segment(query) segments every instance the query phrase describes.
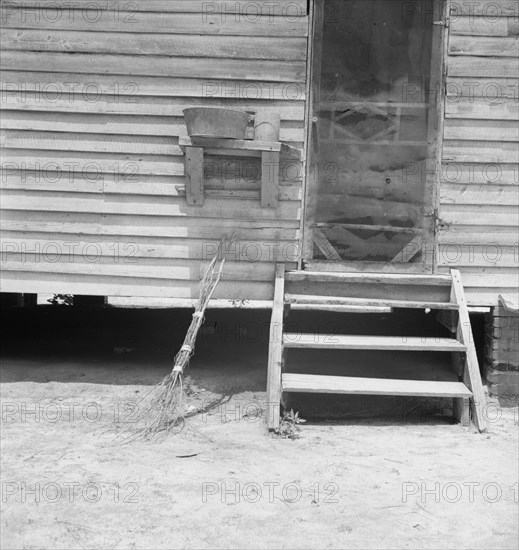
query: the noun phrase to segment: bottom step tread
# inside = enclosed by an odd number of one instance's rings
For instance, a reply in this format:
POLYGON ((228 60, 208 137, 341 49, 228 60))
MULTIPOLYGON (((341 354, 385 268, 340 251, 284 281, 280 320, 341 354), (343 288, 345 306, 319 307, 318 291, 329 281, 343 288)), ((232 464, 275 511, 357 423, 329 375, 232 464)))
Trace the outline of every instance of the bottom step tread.
POLYGON ((303 374, 283 373, 282 378, 282 390, 289 392, 320 393, 380 395, 430 397, 471 397, 472 393, 462 382, 409 380, 372 378, 340 376, 310 375, 303 374))

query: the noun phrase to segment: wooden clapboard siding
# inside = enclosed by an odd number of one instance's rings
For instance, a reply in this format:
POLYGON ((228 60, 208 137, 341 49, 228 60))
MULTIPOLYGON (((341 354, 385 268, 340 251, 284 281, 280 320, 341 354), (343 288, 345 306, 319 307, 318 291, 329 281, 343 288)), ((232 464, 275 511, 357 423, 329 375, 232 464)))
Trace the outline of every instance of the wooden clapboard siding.
POLYGON ((277 209, 261 208, 259 159, 206 155, 204 206, 188 206, 185 200, 184 158, 177 139, 187 134, 182 112, 185 107, 212 106, 235 108, 249 112, 276 111, 281 115, 281 139, 302 148, 304 139, 305 89, 308 22, 306 0, 208 3, 200 0, 137 0, 126 3, 85 1, 43 3, 31 0, 1 2, 3 32, 1 37, 2 147, 2 290, 6 292, 50 292, 187 299, 196 297, 201 273, 223 234, 236 235, 217 298, 268 300, 272 299, 275 262, 285 261, 294 266, 298 258, 302 187, 302 163, 283 158, 280 167, 280 203, 277 209))
MULTIPOLYGON (((75 141, 74 136, 89 133, 109 136, 115 134, 120 134, 124 136, 166 136, 171 143, 172 138, 178 141, 178 137, 187 135, 183 117, 139 116, 90 114, 86 124, 84 114, 6 111, 0 122, 1 129, 18 131, 4 134, 7 140, 10 136, 11 140, 16 136, 22 136, 21 130, 28 130, 36 135, 35 131, 41 131, 37 141, 42 141, 46 136, 51 142, 58 135, 54 132, 63 133, 62 141, 75 141)), ((279 137, 284 141, 291 141, 302 142, 304 138, 304 132, 299 122, 284 121, 279 137)))
MULTIPOLYGON (((296 99, 292 102, 287 98, 279 100, 257 101, 250 99, 223 99, 211 97, 196 98, 192 97, 165 97, 168 90, 164 88, 164 96, 127 95, 130 91, 133 95, 137 91, 136 87, 128 90, 119 89, 118 95, 112 94, 99 95, 95 97, 95 101, 85 101, 81 94, 71 93, 64 90, 58 93, 47 90, 43 93, 22 91, 14 89, 4 88, 2 102, 5 109, 9 108, 13 111, 27 111, 36 112, 43 116, 48 113, 69 113, 80 114, 84 113, 106 115, 159 115, 163 117, 181 117, 183 108, 200 106, 215 107, 224 107, 230 104, 235 108, 246 111, 255 112, 263 112, 269 110, 283 109, 283 116, 282 125, 289 121, 300 121, 304 119, 304 102, 296 99), (45 103, 45 113, 42 112, 42 103, 45 103)), ((13 112, 12 116, 20 116, 13 112)))
MULTIPOLYGON (((139 55, 115 55, 74 53, 73 55, 67 52, 38 52, 4 51, 0 63, 1 70, 15 70, 19 66, 28 71, 37 71, 43 66, 56 73, 68 73, 103 74, 131 76, 164 76, 186 78, 256 81, 260 74, 269 82, 303 82, 305 73, 305 63, 301 61, 264 60, 231 58, 189 58, 165 56, 139 55)), ((513 59, 512 62, 494 69, 500 76, 509 76, 513 69, 513 59)), ((486 68, 491 74, 491 67, 486 68)))
MULTIPOLYGON (((133 14, 141 11, 206 14, 208 16, 222 16, 222 14, 238 14, 244 18, 254 19, 260 14, 265 14, 273 16, 283 16, 292 17, 303 16, 306 11, 306 0, 292 0, 288 2, 273 2, 269 0, 256 0, 252 3, 248 0, 218 0, 218 2, 209 2, 205 0, 130 0, 132 1, 118 3, 119 10, 130 10, 133 14)), ((97 0, 93 2, 89 0, 75 0, 74 4, 68 0, 52 0, 53 8, 70 9, 101 10, 109 8, 114 2, 110 0, 97 0)), ((41 7, 43 3, 39 0, 2 0, 2 5, 6 5, 6 14, 10 13, 11 7, 21 6, 26 7, 41 7)), ((59 16, 55 13, 54 17, 59 16)))
POLYGON ((518 38, 519 34, 519 2, 515 0, 500 0, 490 3, 452 3, 449 25, 446 64, 446 98, 444 116, 441 186, 439 192, 438 226, 436 264, 439 272, 444 272, 453 267, 460 267, 470 303, 476 305, 496 305, 499 293, 517 293, 518 284, 519 248, 519 105, 517 101, 519 86, 518 38))
POLYGON ((114 36, 111 41, 106 41, 105 33, 100 32, 87 34, 81 31, 46 31, 30 29, 25 30, 5 28, 0 43, 3 49, 17 51, 34 50, 40 52, 62 52, 112 54, 125 54, 131 56, 147 55, 152 56, 164 55, 169 57, 174 53, 175 57, 231 58, 236 57, 254 62, 260 60, 305 61, 306 38, 300 37, 256 37, 253 42, 247 37, 230 36, 226 41, 222 41, 220 36, 207 36, 202 43, 198 36, 182 34, 176 35, 168 35, 120 33, 114 36))
POLYGON ((279 36, 283 37, 306 36, 308 27, 305 15, 271 17, 267 14, 255 17, 245 16, 238 17, 215 15, 204 17, 202 13, 152 12, 144 2, 139 10, 123 10, 108 3, 109 9, 96 8, 96 2, 90 3, 90 7, 78 9, 65 9, 60 13, 52 12, 52 5, 40 3, 31 17, 27 6, 11 7, 9 2, 4 2, 3 23, 4 28, 25 29, 39 29, 112 33, 127 32, 138 34, 148 33, 201 35, 258 36, 279 36))

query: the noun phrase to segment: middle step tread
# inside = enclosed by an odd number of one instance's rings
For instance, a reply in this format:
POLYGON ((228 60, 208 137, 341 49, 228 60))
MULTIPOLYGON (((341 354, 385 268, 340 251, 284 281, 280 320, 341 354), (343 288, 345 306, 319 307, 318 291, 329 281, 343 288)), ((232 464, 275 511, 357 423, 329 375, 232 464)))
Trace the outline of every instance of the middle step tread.
POLYGON ((335 296, 294 294, 287 293, 284 298, 286 304, 307 304, 326 305, 331 306, 335 305, 340 306, 360 306, 373 307, 371 306, 411 309, 427 309, 450 310, 455 310, 459 309, 458 304, 450 302, 437 302, 425 301, 403 300, 396 300, 377 298, 333 297, 335 296))
POLYGON ((283 333, 283 343, 286 348, 327 349, 376 350, 427 351, 466 352, 466 346, 455 339, 449 338, 439 338, 430 337, 426 338, 418 337, 394 336, 348 335, 318 333, 283 333))
POLYGON ((472 393, 463 382, 447 381, 434 381, 351 377, 347 376, 332 376, 283 373, 282 378, 282 391, 308 393, 354 394, 429 397, 461 397, 470 398, 472 393))

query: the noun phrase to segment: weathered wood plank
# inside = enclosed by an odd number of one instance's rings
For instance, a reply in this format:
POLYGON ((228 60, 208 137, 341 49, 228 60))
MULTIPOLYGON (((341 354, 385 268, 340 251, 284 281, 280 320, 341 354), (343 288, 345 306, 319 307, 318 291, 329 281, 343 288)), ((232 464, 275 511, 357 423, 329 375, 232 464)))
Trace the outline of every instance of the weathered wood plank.
MULTIPOLYGON (((159 153, 160 147, 149 153, 154 154, 182 154, 179 147, 173 148, 178 142, 177 137, 187 137, 187 131, 183 117, 174 117, 113 115, 31 112, 24 112, 3 110, 0 128, 14 131, 6 134, 5 146, 16 148, 17 140, 32 140, 31 147, 48 149, 79 150, 74 148, 79 142, 90 141, 95 148, 84 150, 97 151, 100 145, 94 145, 96 141, 109 145, 111 139, 116 143, 129 143, 139 146, 139 140, 132 136, 154 136, 142 138, 144 148, 146 143, 163 144, 170 153, 159 153), (126 136, 124 138, 116 137, 108 138, 114 134, 126 136), (84 135, 88 133, 98 134, 92 137, 84 135), (160 135, 167 139, 157 139, 160 135), (23 130, 31 131, 23 134, 23 130)), ((302 124, 284 124, 280 131, 280 139, 289 142, 302 142, 304 138, 304 131, 302 124)), ((115 147, 113 152, 120 152, 115 147)), ((109 146, 103 150, 110 151, 109 146)), ((23 145, 18 147, 27 148, 23 145)))
MULTIPOLYGON (((197 239, 189 236, 185 237, 168 238, 155 236, 147 237, 131 235, 67 234, 34 231, 21 233, 21 232, 2 229, 2 253, 15 252, 24 253, 31 257, 31 252, 38 252, 43 260, 54 260, 57 252, 70 255, 87 255, 90 251, 96 258, 106 257, 122 263, 136 263, 141 258, 207 260, 216 251, 220 238, 209 238, 197 239)), ((295 262, 297 258, 294 243, 288 240, 256 240, 237 240, 229 250, 228 257, 229 261, 248 262, 295 262)))
POLYGON ((200 206, 204 204, 204 150, 200 147, 186 147, 185 160, 186 183, 185 187, 187 204, 200 206))
POLYGON ((445 157, 441 170, 441 179, 444 184, 477 184, 510 185, 518 185, 518 170, 515 163, 506 164, 497 162, 486 162, 482 159, 470 163, 446 161, 445 157))
POLYGON ((483 389, 479 367, 469 315, 463 285, 461 280, 461 276, 458 270, 453 269, 451 272, 453 281, 452 292, 452 301, 459 305, 459 312, 457 331, 457 339, 467 346, 465 357, 465 372, 464 381, 468 386, 472 392, 472 396, 471 403, 474 421, 476 426, 481 433, 487 430, 487 424, 485 416, 486 408, 486 398, 483 389))
POLYGON ((517 121, 499 120, 474 120, 468 119, 460 120, 446 119, 444 126, 444 140, 451 140, 482 141, 491 141, 508 142, 519 141, 519 126, 517 121))
POLYGON ((86 15, 80 10, 68 10, 60 16, 28 17, 25 11, 26 7, 12 8, 7 7, 3 11, 3 28, 28 29, 42 29, 72 31, 90 31, 112 33, 131 32, 165 34, 209 35, 254 36, 272 36, 303 37, 307 36, 307 17, 271 17, 263 14, 253 19, 242 17, 238 24, 234 17, 222 17, 217 15, 205 18, 198 13, 177 13, 163 12, 158 18, 156 13, 118 10, 98 10, 93 18, 86 15))
MULTIPOLYGON (((58 8, 63 11, 63 17, 68 16, 68 11, 73 7, 79 11, 99 11, 122 10, 138 15, 142 12, 202 13, 208 18, 216 18, 229 17, 231 21, 239 22, 240 18, 233 17, 237 13, 240 17, 255 20, 261 15, 271 17, 282 16, 286 18, 306 17, 306 0, 279 0, 275 2, 268 0, 255 0, 251 2, 247 0, 218 0, 214 2, 207 2, 207 0, 134 0, 122 4, 116 0, 97 0, 93 2, 89 0, 76 0, 72 3, 68 0, 55 0, 43 3, 39 0, 2 0, 2 11, 7 14, 11 9, 17 7, 21 8, 34 7, 39 8, 41 13, 45 10, 54 11, 58 8)), ((84 17, 95 19, 91 14, 84 17)), ((120 19, 127 18, 126 14, 120 16, 120 19)))
POLYGON ((465 185, 445 184, 440 187, 440 203, 445 204, 485 205, 490 204, 497 206, 503 205, 512 206, 519 204, 519 187, 515 186, 495 185, 475 185, 465 185))
MULTIPOLYGON (((186 197, 185 184, 185 178, 180 178, 182 182, 176 183, 154 181, 153 176, 149 181, 127 182, 116 181, 118 177, 108 177, 101 179, 92 179, 77 177, 68 178, 50 177, 45 179, 36 177, 28 178, 26 173, 22 171, 6 174, 0 180, 0 189, 46 191, 74 193, 109 193, 113 194, 181 197, 186 197)), ((214 183, 205 179, 205 195, 209 197, 235 199, 260 200, 260 183, 257 179, 245 188, 240 188, 239 184, 232 188, 215 188, 214 183)), ((287 182, 280 182, 279 199, 285 201, 300 201, 302 193, 301 185, 293 185, 287 182)))
POLYGON ((493 204, 481 205, 456 205, 445 204, 441 207, 439 214, 440 220, 440 224, 455 225, 486 225, 490 227, 517 227, 517 223, 519 212, 517 205, 511 206, 500 206, 498 213, 493 204))
POLYGON ((516 78, 519 76, 519 59, 515 58, 491 57, 486 58, 473 56, 452 56, 447 66, 448 76, 453 77, 501 78, 505 78, 509 77, 516 78))
POLYGON ((446 162, 469 163, 505 163, 513 164, 519 162, 519 143, 508 142, 473 141, 455 140, 444 141, 443 154, 443 160, 446 162))
POLYGON ((516 58, 519 50, 519 37, 496 37, 452 36, 449 42, 449 55, 495 57, 511 57, 516 58))
POLYGON ((184 165, 183 156, 144 155, 127 154, 121 155, 94 153, 47 151, 35 151, 20 149, 5 149, 3 156, 3 167, 9 172, 16 170, 33 170, 41 173, 43 178, 50 172, 58 171, 62 174, 74 174, 91 175, 91 179, 102 178, 102 174, 120 174, 125 181, 139 181, 140 175, 184 176, 184 165))
MULTIPOLYGON (((140 176, 137 182, 130 178, 122 178, 117 174, 104 174, 100 177, 94 177, 80 173, 66 173, 18 170, 0 170, 0 187, 6 189, 16 189, 79 192, 94 193, 98 192, 131 194, 136 195, 184 196, 185 177, 180 176, 140 176)), ((237 171, 231 170, 219 176, 211 170, 206 170, 205 179, 206 186, 209 192, 221 192, 225 191, 231 193, 260 191, 260 184, 259 171, 256 178, 235 177, 237 171)), ((301 178, 288 180, 280 178, 280 200, 298 200, 301 193, 301 178)), ((241 167, 235 166, 239 172, 241 167)))
POLYGON ((39 72, 3 71, 0 75, 0 88, 8 93, 23 93, 32 91, 42 95, 56 92, 66 97, 73 92, 81 94, 86 101, 95 102, 104 95, 114 96, 122 92, 132 97, 152 95, 157 96, 220 99, 235 98, 239 100, 250 100, 254 102, 265 100, 276 100, 299 101, 305 99, 305 86, 300 83, 286 83, 262 81, 203 79, 130 76, 118 75, 39 72))
POLYGON ((262 151, 261 156, 261 206, 265 208, 277 208, 279 203, 279 179, 280 153, 275 151, 262 151))
POLYGON ((409 380, 382 378, 364 378, 348 376, 329 376, 285 373, 282 379, 283 390, 291 392, 319 393, 368 395, 442 397, 469 397, 471 393, 464 384, 459 382, 445 381, 409 380))
MULTIPOLYGON (((168 280, 200 281, 209 261, 185 259, 135 257, 131 255, 133 247, 131 247, 128 256, 122 258, 118 256, 113 257, 103 256, 100 252, 101 247, 95 243, 90 243, 87 248, 80 250, 76 249, 74 254, 61 253, 57 247, 48 246, 45 254, 41 255, 32 254, 28 252, 18 253, 3 251, 2 272, 28 272, 89 275, 168 280)), ((222 275, 222 280, 233 281, 253 281, 271 282, 274 277, 275 264, 271 262, 237 262, 229 261, 228 267, 222 275)), ((124 250, 122 242, 120 251, 124 250)))
POLYGON ((262 208, 258 201, 250 200, 230 201, 226 198, 213 197, 206 201, 206 206, 188 206, 182 197, 176 197, 128 196, 123 194, 113 195, 104 195, 73 193, 75 194, 34 191, 27 192, 8 190, 4 190, 2 194, 2 209, 7 210, 19 210, 61 212, 98 212, 106 214, 135 214, 150 216, 202 216, 206 218, 249 219, 263 220, 298 219, 300 204, 296 201, 282 201, 277 209, 262 208))
MULTIPOLYGON (((502 268, 505 275, 508 268, 515 268, 519 267, 519 256, 518 243, 514 246, 505 246, 494 238, 493 243, 490 238, 488 244, 484 245, 480 245, 472 244, 470 238, 463 242, 452 242, 439 245, 437 251, 437 266, 462 267, 469 274, 471 269, 486 268, 502 268)), ((491 286, 497 284, 490 281, 487 283, 491 286)))
POLYGON ((176 35, 165 35, 134 33, 115 33, 111 34, 76 31, 61 31, 4 29, 0 38, 0 45, 5 50, 75 53, 162 56, 209 58, 294 61, 306 61, 306 38, 279 37, 257 37, 223 36, 176 35))
POLYGON ((426 285, 441 286, 451 286, 451 279, 447 276, 425 275, 384 274, 378 273, 350 273, 346 272, 338 273, 329 273, 306 271, 288 271, 284 277, 288 286, 291 283, 313 282, 318 283, 336 283, 340 285, 363 284, 388 285, 415 285, 422 286, 426 285))
POLYGON ((457 309, 457 305, 452 303, 435 301, 421 301, 399 300, 379 298, 354 298, 350 297, 295 294, 285 294, 285 300, 287 304, 316 304, 344 306, 364 306, 368 307, 377 306, 394 308, 415 309, 426 309, 453 310, 457 309))
POLYGON ((477 266, 471 268, 466 266, 463 270, 463 280, 465 286, 472 287, 487 287, 485 288, 498 287, 513 288, 517 289, 517 267, 502 268, 502 267, 490 265, 486 267, 477 266))
POLYGON ((450 3, 450 16, 452 20, 462 16, 475 17, 481 16, 489 20, 495 20, 501 17, 511 16, 515 17, 519 16, 519 4, 517 0, 493 0, 490 2, 474 2, 454 1, 450 3))
POLYGON ((304 61, 293 61, 250 59, 245 60, 219 58, 215 59, 197 58, 195 64, 191 58, 149 55, 143 56, 101 54, 95 55, 80 53, 71 54, 67 53, 16 51, 4 51, 0 63, 0 68, 7 71, 22 68, 27 71, 40 71, 44 67, 46 72, 53 72, 122 75, 126 78, 137 76, 153 76, 166 77, 257 81, 259 74, 265 81, 280 82, 304 82, 306 67, 304 61))
MULTIPOLYGON (((513 227, 493 225, 491 228, 483 224, 477 225, 478 221, 476 217, 470 222, 460 226, 452 225, 448 226, 444 224, 437 233, 437 237, 439 245, 448 245, 452 244, 470 247, 472 245, 487 247, 491 247, 497 243, 503 247, 516 247, 518 242, 517 230, 513 227)), ((490 255, 493 252, 489 250, 490 255)))
POLYGON ((63 91, 56 93, 49 91, 41 92, 27 92, 21 89, 6 90, 2 95, 2 104, 5 110, 28 111, 53 112, 55 120, 60 116, 55 113, 84 113, 93 114, 128 115, 136 116, 143 115, 167 117, 182 117, 184 108, 201 106, 212 107, 226 107, 246 111, 252 113, 258 112, 273 111, 280 112, 282 127, 285 121, 304 121, 304 101, 275 101, 267 99, 258 101, 228 97, 224 99, 215 99, 210 97, 198 98, 178 98, 155 96, 126 95, 125 92, 136 92, 135 88, 124 90, 112 89, 112 94, 96 95, 95 101, 89 101, 80 93, 74 94, 63 91))
POLYGON ((491 120, 498 124, 500 120, 508 121, 519 120, 519 103, 513 100, 506 99, 495 103, 487 101, 478 100, 470 103, 466 102, 447 101, 445 107, 445 112, 446 118, 466 119, 475 120, 491 120))
MULTIPOLYGON (((194 279, 186 281, 174 279, 152 279, 78 274, 48 273, 36 271, 29 271, 29 265, 26 272, 18 271, 13 272, 5 271, 2 275, 1 288, 2 292, 47 293, 54 293, 58 290, 62 293, 89 295, 120 296, 139 296, 185 298, 196 299, 199 295, 199 281, 194 279)), ((242 300, 244 295, 249 300, 272 300, 273 293, 272 282, 255 281, 251 283, 247 281, 220 281, 214 295, 214 299, 221 299, 242 300)))
POLYGON ((410 337, 405 335, 397 336, 351 335, 320 333, 298 333, 285 333, 283 340, 285 346, 289 348, 314 349, 357 350, 368 350, 417 351, 441 351, 464 352, 467 348, 454 339, 449 338, 425 337, 410 337))
MULTIPOLYGON (((515 100, 518 96, 519 92, 519 87, 517 75, 506 78, 497 77, 493 78, 475 74, 477 75, 473 77, 465 76, 454 76, 450 75, 446 80, 446 89, 447 101, 465 103, 471 103, 479 98, 491 104, 500 103, 507 99, 515 100)), ((477 67, 474 71, 477 73, 477 67)), ((491 60, 494 58, 487 58, 491 60)))
POLYGON ((283 334, 284 312, 284 277, 285 265, 281 263, 276 265, 275 276, 274 295, 270 327, 268 361, 267 400, 267 412, 266 416, 268 430, 274 430, 279 428, 280 420, 280 411, 282 390, 281 381, 283 366, 283 334))
POLYGON ((131 215, 105 214, 94 212, 83 213, 11 210, 4 210, 0 219, 0 225, 3 230, 77 235, 83 234, 117 236, 122 238, 136 236, 158 238, 162 237, 175 238, 197 238, 208 239, 221 238, 225 233, 232 232, 239 239, 253 242, 257 241, 296 240, 299 234, 299 220, 278 220, 274 221, 206 218, 196 216, 177 218, 173 216, 156 218, 135 214, 131 215))
MULTIPOLYGON (((2 169, 4 173, 15 175, 19 171, 24 173, 35 172, 40 181, 69 181, 77 176, 93 181, 102 180, 107 176, 117 175, 120 182, 137 183, 147 181, 152 177, 167 178, 176 181, 184 175, 184 156, 174 156, 96 153, 49 151, 36 151, 13 149, 4 149, 2 169)), ((245 188, 256 188, 256 182, 260 181, 260 167, 256 158, 219 157, 208 157, 204 167, 207 179, 213 189, 239 188, 240 184, 245 188)), ((284 183, 295 184, 301 180, 301 168, 291 159, 281 159, 281 171, 284 183)))
POLYGON ((506 17, 494 18, 490 19, 485 17, 478 17, 458 16, 450 19, 450 35, 453 36, 460 35, 493 37, 491 36, 507 37, 509 33, 509 24, 506 17))

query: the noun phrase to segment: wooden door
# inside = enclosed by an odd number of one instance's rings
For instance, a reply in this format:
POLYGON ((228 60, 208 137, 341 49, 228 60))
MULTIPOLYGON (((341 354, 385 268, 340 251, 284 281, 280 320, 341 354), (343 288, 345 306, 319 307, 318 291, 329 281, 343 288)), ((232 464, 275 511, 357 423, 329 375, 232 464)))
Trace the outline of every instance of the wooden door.
POLYGON ((438 186, 438 143, 442 89, 443 6, 440 0, 314 0, 311 58, 310 118, 304 229, 304 265, 310 269, 362 271, 432 272, 434 261, 435 193, 438 186))

